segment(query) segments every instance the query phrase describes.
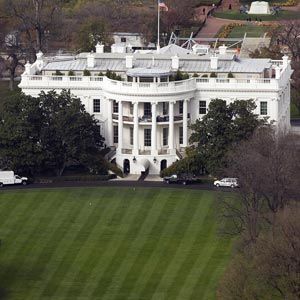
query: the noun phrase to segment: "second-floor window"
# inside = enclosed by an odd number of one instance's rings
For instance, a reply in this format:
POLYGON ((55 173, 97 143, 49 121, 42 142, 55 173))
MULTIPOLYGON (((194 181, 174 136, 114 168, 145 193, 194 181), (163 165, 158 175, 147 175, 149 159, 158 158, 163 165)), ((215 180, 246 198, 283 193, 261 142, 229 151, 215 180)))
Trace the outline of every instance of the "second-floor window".
POLYGON ((207 110, 206 105, 206 101, 199 101, 199 114, 206 114, 207 110))
POLYGON ((115 100, 113 103, 113 113, 118 113, 119 111, 119 106, 117 102, 115 100))
POLYGON ((133 115, 134 106, 133 103, 130 103, 130 115, 133 115))
POLYGON ((144 129, 144 146, 151 146, 151 129, 144 129))
POLYGON ((151 116, 151 103, 147 102, 145 103, 144 104, 144 116, 151 116))
POLYGON ((268 114, 268 110, 267 103, 268 105, 267 101, 261 101, 260 104, 260 115, 266 115, 268 114))
POLYGON ((100 113, 100 99, 93 99, 93 112, 96 113, 100 113))
POLYGON ((183 114, 183 101, 179 101, 179 114, 183 114))
POLYGON ((168 113, 168 104, 165 102, 163 102, 163 115, 167 115, 168 113))

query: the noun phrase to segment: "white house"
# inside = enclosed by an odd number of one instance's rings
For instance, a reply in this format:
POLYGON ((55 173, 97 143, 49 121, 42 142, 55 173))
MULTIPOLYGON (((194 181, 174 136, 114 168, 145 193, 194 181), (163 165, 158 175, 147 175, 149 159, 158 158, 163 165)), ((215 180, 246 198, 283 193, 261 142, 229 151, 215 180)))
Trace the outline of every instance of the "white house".
POLYGON ((114 157, 118 165, 126 171, 135 174, 148 170, 150 174, 157 174, 163 169, 182 157, 188 144, 190 132, 189 125, 205 115, 211 99, 221 98, 229 103, 238 99, 254 99, 257 105, 256 113, 263 117, 269 117, 280 130, 290 130, 290 79, 292 72, 288 57, 284 56, 282 60, 260 59, 240 59, 225 46, 221 46, 214 53, 210 50, 205 53, 184 49, 175 45, 164 47, 159 52, 131 53, 104 53, 103 46, 97 44, 96 53, 82 53, 71 59, 57 60, 48 60, 39 52, 36 63, 27 64, 19 86, 25 94, 36 96, 42 91, 70 89, 73 94, 81 99, 87 110, 97 118, 101 127, 101 133, 105 138, 106 144, 116 150, 114 157), (190 78, 182 81, 170 81, 171 75, 178 70, 189 73, 190 78), (116 81, 99 75, 107 70, 111 70, 122 76, 123 81, 116 81), (83 76, 83 70, 89 70, 92 76, 83 76), (56 70, 60 71, 63 75, 54 75, 56 70), (68 76, 72 70, 75 76, 68 76))

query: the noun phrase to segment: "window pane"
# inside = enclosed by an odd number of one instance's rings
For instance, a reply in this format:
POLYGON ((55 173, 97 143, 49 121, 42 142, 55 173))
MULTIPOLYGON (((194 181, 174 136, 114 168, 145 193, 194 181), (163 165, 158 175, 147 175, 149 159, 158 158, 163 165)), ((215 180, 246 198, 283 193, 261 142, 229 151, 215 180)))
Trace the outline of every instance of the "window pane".
POLYGON ((151 104, 149 103, 144 103, 144 116, 151 116, 151 104))
POLYGON ((133 127, 130 127, 130 145, 133 145, 133 131, 134 133, 133 127))
POLYGON ((118 113, 119 109, 118 103, 115 101, 113 103, 113 113, 118 113))
POLYGON ((206 114, 207 111, 206 106, 206 101, 199 101, 199 114, 206 114))
POLYGON ((163 128, 163 146, 167 146, 168 144, 168 128, 163 128))
POLYGON ((151 146, 151 129, 144 129, 144 146, 151 146))
POLYGON ((113 126, 114 132, 114 143, 118 143, 118 126, 113 126))
POLYGON ((93 99, 93 112, 96 113, 100 113, 100 99, 93 99))
POLYGON ((180 101, 179 104, 179 114, 183 114, 183 101, 180 101))
POLYGON ((168 106, 166 102, 163 102, 163 115, 167 115, 168 113, 168 106))
POLYGON ((262 115, 266 115, 268 114, 267 103, 266 101, 261 101, 260 104, 260 114, 262 115))
POLYGON ((183 127, 179 127, 179 143, 182 144, 183 144, 183 127))
POLYGON ((130 103, 130 114, 133 115, 133 107, 134 107, 133 103, 130 103))

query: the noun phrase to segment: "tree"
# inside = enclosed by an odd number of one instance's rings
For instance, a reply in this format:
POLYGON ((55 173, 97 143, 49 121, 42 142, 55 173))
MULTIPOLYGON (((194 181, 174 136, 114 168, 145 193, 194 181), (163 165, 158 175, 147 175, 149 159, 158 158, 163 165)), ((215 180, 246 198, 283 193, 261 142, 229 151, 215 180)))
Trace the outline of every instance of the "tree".
POLYGON ((200 160, 204 162, 204 166, 209 173, 216 174, 225 164, 225 155, 232 145, 244 139, 249 138, 256 128, 267 121, 264 119, 258 119, 258 116, 253 113, 253 111, 256 107, 254 101, 250 100, 246 101, 242 100, 226 105, 226 101, 219 99, 215 99, 210 102, 207 114, 200 121, 200 119, 191 125, 192 133, 190 139, 192 146, 198 154, 200 158, 200 160))
POLYGON ((21 94, 15 97, 13 101, 6 101, 5 108, 1 116, 0 131, 0 155, 2 163, 2 168, 7 168, 28 173, 35 174, 41 171, 53 171, 60 176, 63 172, 66 166, 74 164, 81 164, 95 171, 105 172, 106 166, 101 158, 100 151, 103 147, 103 139, 101 135, 96 120, 89 114, 85 110, 79 99, 71 96, 70 92, 64 91, 60 94, 52 91, 47 94, 42 92, 39 97, 35 98, 21 94))

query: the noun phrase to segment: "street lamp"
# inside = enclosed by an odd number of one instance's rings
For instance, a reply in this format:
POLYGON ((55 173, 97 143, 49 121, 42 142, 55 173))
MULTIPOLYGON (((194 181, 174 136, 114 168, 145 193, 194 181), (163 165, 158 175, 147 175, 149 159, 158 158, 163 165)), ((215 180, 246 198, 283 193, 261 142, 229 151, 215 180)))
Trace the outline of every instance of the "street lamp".
POLYGON ((136 157, 134 155, 133 159, 133 163, 136 163, 136 157))

